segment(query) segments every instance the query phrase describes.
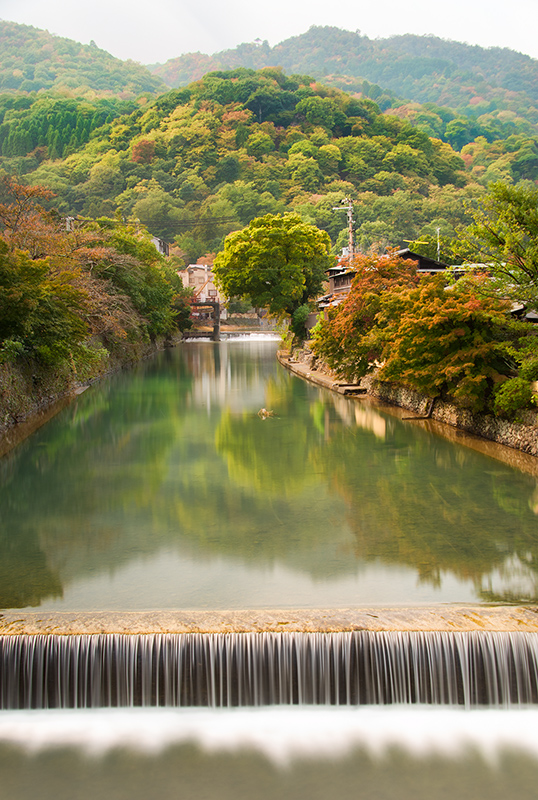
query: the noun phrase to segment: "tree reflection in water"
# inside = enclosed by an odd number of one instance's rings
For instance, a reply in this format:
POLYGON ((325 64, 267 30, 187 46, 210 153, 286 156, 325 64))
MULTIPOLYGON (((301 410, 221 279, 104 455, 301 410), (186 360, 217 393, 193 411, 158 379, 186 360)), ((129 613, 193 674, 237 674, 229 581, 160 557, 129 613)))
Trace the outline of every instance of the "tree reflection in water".
POLYGON ((38 605, 46 598, 61 597, 64 587, 98 574, 116 574, 127 564, 165 552, 201 559, 221 558, 267 570, 282 564, 292 573, 320 581, 335 581, 373 564, 414 570, 420 582, 440 587, 449 574, 473 586, 478 600, 537 600, 538 519, 536 479, 472 450, 448 442, 427 431, 381 413, 364 402, 351 401, 312 386, 288 374, 274 362, 275 344, 195 344, 179 347, 95 387, 0 462, 0 603, 4 608, 38 605), (257 414, 262 406, 275 414, 264 420, 257 414))

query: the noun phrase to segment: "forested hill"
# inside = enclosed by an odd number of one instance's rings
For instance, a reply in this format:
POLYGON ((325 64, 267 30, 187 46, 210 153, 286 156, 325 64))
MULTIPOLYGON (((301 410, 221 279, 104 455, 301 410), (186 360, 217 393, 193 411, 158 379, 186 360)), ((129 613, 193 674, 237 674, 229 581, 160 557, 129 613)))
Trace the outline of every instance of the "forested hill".
POLYGON ((156 95, 166 90, 160 78, 150 73, 146 67, 132 61, 121 61, 93 44, 84 45, 69 39, 52 35, 47 31, 28 26, 0 20, 0 92, 33 92, 41 90, 60 90, 78 96, 90 95, 94 100, 96 94, 103 97, 115 95, 123 99, 133 99, 142 94, 156 95))
POLYGON ((267 68, 257 72, 242 68, 234 71, 210 74, 186 88, 173 90, 141 108, 115 118, 90 132, 89 140, 60 160, 47 154, 7 155, 13 143, 22 148, 28 131, 46 129, 38 103, 7 117, 0 131, 5 133, 0 167, 13 174, 24 175, 25 183, 45 185, 56 193, 54 204, 62 216, 115 217, 141 221, 151 232, 175 242, 187 263, 221 248, 224 236, 264 214, 292 211, 329 232, 337 250, 347 241, 346 215, 333 210, 346 196, 354 199, 361 247, 367 248, 374 243, 393 244, 434 233, 437 224, 448 237, 465 217, 464 201, 483 190, 466 171, 465 161, 446 143, 428 137, 405 121, 383 114, 372 101, 357 99, 336 89, 315 84, 309 76, 286 76, 282 70, 267 68))
POLYGON ((242 67, 257 69, 278 65, 291 74, 306 74, 357 96, 373 99, 381 109, 407 120, 431 136, 441 138, 459 149, 479 136, 485 136, 489 142, 516 134, 538 135, 538 61, 507 49, 487 49, 427 36, 408 35, 376 40, 334 27, 312 27, 306 33, 286 40, 272 48, 266 42, 245 44, 210 56, 199 53, 186 54, 160 65, 145 67, 135 62, 116 59, 93 43, 86 45, 28 26, 0 20, 0 93, 31 95, 44 90, 67 97, 85 97, 92 103, 97 98, 115 98, 143 102, 142 96, 156 96, 168 88, 184 86, 212 71, 242 67))
POLYGON ((407 35, 374 40, 362 35, 332 27, 311 27, 306 33, 286 40, 272 48, 267 44, 243 44, 234 49, 208 56, 198 53, 187 54, 149 68, 171 87, 182 86, 212 70, 244 66, 256 69, 271 65, 280 66, 290 73, 310 74, 328 83, 350 90, 363 91, 383 108, 399 103, 393 95, 420 103, 434 103, 478 116, 485 115, 518 117, 538 124, 538 61, 508 49, 478 47, 428 36, 407 35), (369 86, 362 86, 363 81, 375 83, 374 94, 369 86))

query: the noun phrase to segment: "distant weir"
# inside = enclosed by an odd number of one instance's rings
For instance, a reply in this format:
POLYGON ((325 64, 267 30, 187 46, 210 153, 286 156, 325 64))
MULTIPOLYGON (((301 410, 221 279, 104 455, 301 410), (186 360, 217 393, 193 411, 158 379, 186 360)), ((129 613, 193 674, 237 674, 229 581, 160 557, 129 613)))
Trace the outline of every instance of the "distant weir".
POLYGON ((79 708, 147 706, 194 706, 219 707, 289 705, 349 705, 422 704, 472 706, 508 706, 538 704, 538 633, 510 632, 380 632, 360 631, 333 633, 271 633, 183 634, 12 635, 0 636, 0 709, 79 708))

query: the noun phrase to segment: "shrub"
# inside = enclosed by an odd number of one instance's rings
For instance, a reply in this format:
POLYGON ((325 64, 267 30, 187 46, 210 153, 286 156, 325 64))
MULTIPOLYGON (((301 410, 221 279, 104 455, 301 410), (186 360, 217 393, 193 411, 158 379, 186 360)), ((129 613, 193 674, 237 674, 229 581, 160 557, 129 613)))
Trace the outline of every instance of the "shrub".
POLYGON ((10 338, 4 340, 0 345, 0 364, 14 362, 22 355, 24 354, 25 349, 23 344, 19 341, 15 339, 10 338))
POLYGON ((493 406, 495 415, 503 418, 512 419, 516 417, 518 411, 530 406, 532 399, 532 390, 529 382, 521 377, 516 377, 508 380, 499 386, 495 393, 493 406))
POLYGON ((519 369, 519 377, 531 382, 538 381, 538 357, 534 357, 524 361, 521 365, 519 369))
POLYGON ((309 304, 303 304, 294 311, 291 321, 290 327, 296 338, 301 341, 305 339, 306 333, 306 325, 310 311, 309 304))

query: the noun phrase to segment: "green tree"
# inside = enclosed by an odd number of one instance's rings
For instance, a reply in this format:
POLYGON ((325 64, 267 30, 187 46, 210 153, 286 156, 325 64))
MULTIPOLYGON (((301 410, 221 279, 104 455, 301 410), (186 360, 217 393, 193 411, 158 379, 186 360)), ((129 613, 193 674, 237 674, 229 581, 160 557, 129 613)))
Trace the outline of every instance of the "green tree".
POLYGON ((501 290, 507 295, 519 300, 538 301, 538 188, 530 183, 513 186, 498 181, 490 187, 490 192, 474 215, 474 223, 464 235, 476 255, 476 259, 487 263, 494 275, 502 281, 501 290))
POLYGON ((73 365, 89 353, 84 344, 88 331, 86 320, 89 304, 87 292, 77 284, 77 274, 65 271, 55 275, 51 274, 48 261, 31 259, 27 253, 17 250, 10 252, 4 241, 0 240, 0 351, 25 353, 48 365, 55 365, 69 358, 73 365), (13 348, 13 343, 18 343, 18 348, 13 348))
POLYGON ((270 136, 262 131, 254 131, 249 137, 246 143, 246 149, 248 154, 253 156, 258 159, 261 159, 264 155, 269 153, 275 149, 273 141, 270 136))
POLYGON ((227 297, 239 297, 250 300, 254 306, 268 308, 273 315, 292 318, 297 309, 307 303, 321 292, 326 270, 334 263, 330 253, 331 244, 328 234, 312 225, 304 223, 297 214, 268 215, 254 219, 244 230, 229 234, 226 238, 223 251, 216 257, 214 271, 217 279, 227 297))

